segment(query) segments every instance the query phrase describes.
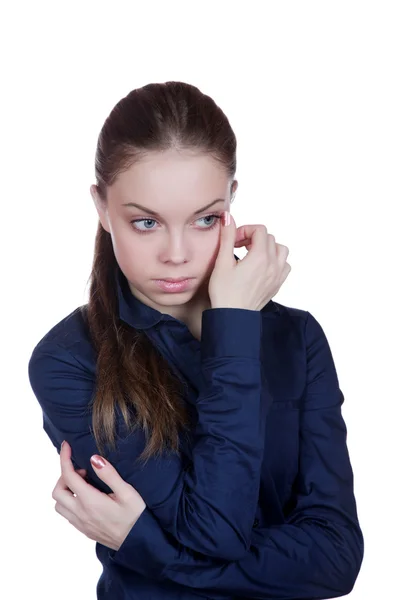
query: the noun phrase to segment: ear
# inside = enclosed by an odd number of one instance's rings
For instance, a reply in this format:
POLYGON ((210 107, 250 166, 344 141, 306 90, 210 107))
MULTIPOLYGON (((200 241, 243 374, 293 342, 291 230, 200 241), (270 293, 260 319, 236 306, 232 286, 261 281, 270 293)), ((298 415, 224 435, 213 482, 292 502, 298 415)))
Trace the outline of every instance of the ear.
POLYGON ((231 202, 233 202, 234 198, 235 195, 238 187, 238 182, 236 179, 232 182, 231 187, 231 202))
POLYGON ((90 187, 90 193, 94 202, 102 227, 109 233, 111 233, 109 224, 107 208, 106 202, 101 198, 98 192, 97 187, 94 183, 90 187))

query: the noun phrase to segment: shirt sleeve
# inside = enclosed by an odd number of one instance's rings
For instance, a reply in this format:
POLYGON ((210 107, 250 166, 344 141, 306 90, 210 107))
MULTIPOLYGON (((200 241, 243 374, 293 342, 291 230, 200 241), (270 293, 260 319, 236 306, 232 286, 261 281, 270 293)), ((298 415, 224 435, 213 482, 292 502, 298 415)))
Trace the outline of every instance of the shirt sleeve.
MULTIPOLYGON (((249 550, 252 529, 259 495, 260 473, 264 453, 265 412, 269 397, 263 392, 260 353, 262 324, 260 311, 231 308, 205 310, 202 318, 201 363, 204 385, 195 402, 198 419, 194 429, 191 461, 172 453, 162 458, 152 458, 142 467, 134 462, 144 449, 146 440, 142 431, 138 430, 117 440, 116 450, 108 450, 104 455, 124 479, 137 490, 162 527, 178 542, 190 549, 212 557, 236 560, 249 550)), ((95 474, 89 458, 99 452, 91 428, 91 412, 87 409, 94 390, 94 370, 84 362, 83 355, 52 341, 44 340, 36 346, 29 362, 29 375, 31 386, 43 411, 43 426, 58 451, 64 438, 71 445, 74 468, 86 468, 91 485, 106 493, 113 491, 95 474)))
POLYGON ((163 531, 154 514, 147 507, 133 527, 130 535, 117 552, 108 549, 110 558, 115 564, 161 581, 167 580, 202 591, 206 596, 218 593, 255 599, 285 600, 289 599, 334 598, 351 593, 360 569, 364 552, 364 542, 358 519, 353 487, 353 474, 346 442, 347 432, 341 412, 344 397, 340 389, 331 352, 323 330, 314 317, 308 312, 306 324, 307 358, 307 390, 302 411, 299 470, 293 497, 292 507, 283 524, 253 530, 249 552, 237 561, 225 561, 203 556, 178 544, 167 532, 163 531))

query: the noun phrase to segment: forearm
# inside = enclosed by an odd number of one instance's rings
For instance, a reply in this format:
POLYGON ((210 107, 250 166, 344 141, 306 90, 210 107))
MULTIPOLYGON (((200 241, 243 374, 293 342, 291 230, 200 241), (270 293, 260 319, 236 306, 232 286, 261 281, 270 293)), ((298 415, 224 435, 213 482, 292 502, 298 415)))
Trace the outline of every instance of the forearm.
POLYGON ((356 518, 347 519, 332 514, 331 520, 317 512, 308 519, 301 519, 296 523, 261 529, 254 531, 251 546, 246 556, 237 561, 224 561, 198 554, 179 545, 170 535, 163 531, 150 511, 146 510, 134 526, 135 534, 131 539, 129 548, 126 554, 120 551, 117 558, 115 552, 110 551, 109 555, 113 563, 134 570, 147 577, 163 581, 171 581, 197 590, 212 597, 213 593, 218 593, 263 600, 295 600, 315 598, 335 598, 349 593, 353 587, 361 565, 363 554, 363 537, 356 518))

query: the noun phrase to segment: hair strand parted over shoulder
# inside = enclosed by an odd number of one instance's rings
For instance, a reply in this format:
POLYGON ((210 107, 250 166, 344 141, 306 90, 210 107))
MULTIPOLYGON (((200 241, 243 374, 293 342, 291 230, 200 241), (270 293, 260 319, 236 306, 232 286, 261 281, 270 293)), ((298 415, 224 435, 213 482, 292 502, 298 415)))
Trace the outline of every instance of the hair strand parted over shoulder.
MULTIPOLYGON (((126 426, 131 432, 139 426, 146 434, 146 446, 140 458, 144 462, 154 455, 160 455, 167 451, 179 453, 179 431, 189 429, 189 420, 184 398, 184 384, 174 374, 164 358, 143 332, 136 330, 119 318, 115 278, 118 267, 109 233, 104 229, 99 221, 96 235, 88 304, 82 310, 97 355, 96 372, 96 387, 92 402, 92 419, 93 433, 100 452, 104 451, 104 443, 115 449, 115 408, 119 406, 126 426)), ((236 138, 227 118, 211 97, 202 93, 198 88, 187 83, 171 81, 163 83, 152 83, 133 90, 118 102, 105 121, 98 137, 95 159, 96 182, 99 196, 107 202, 107 188, 113 184, 118 175, 132 166, 149 152, 177 149, 206 153, 213 157, 233 180, 236 170, 236 138)))

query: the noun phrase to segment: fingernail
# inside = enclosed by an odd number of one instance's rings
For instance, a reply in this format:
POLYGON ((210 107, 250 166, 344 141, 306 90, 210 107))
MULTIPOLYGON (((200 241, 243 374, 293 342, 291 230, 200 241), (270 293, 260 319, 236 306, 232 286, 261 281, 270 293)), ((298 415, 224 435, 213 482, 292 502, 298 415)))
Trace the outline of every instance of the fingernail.
POLYGON ((64 444, 65 440, 61 443, 61 450, 64 444))
POLYGON ((92 464, 98 468, 102 468, 106 466, 106 464, 103 458, 97 455, 93 455, 90 460, 91 460, 92 464))
POLYGON ((225 226, 229 226, 230 222, 230 213, 228 211, 224 211, 223 216, 223 225, 225 226))

